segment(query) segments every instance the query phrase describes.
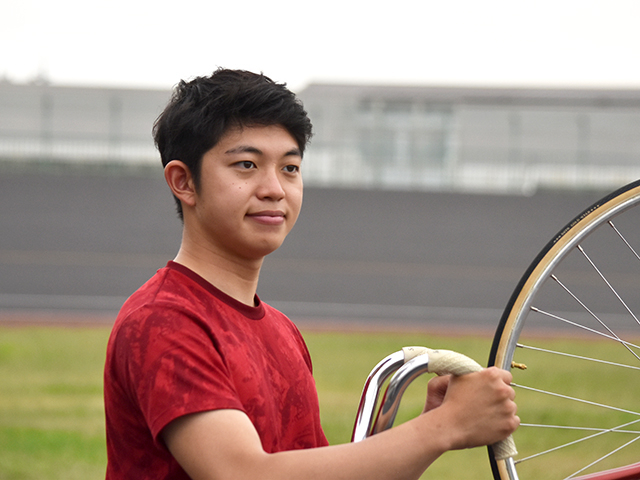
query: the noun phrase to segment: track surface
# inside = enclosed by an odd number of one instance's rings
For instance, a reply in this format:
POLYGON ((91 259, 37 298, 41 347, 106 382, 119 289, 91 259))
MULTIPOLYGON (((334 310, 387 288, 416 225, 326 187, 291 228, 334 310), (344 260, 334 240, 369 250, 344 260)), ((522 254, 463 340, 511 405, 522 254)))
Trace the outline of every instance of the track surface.
MULTIPOLYGON (((375 327, 449 328, 464 331, 492 331, 517 281, 535 255, 562 226, 606 192, 542 192, 530 197, 516 196, 350 190, 307 188, 301 218, 282 248, 266 259, 258 292, 262 299, 284 310, 295 322, 346 328, 375 327)), ((70 174, 0 174, 0 269, 0 321, 37 318, 59 321, 90 317, 102 322, 111 319, 124 299, 176 253, 180 238, 180 223, 174 213, 173 201, 161 177, 70 174)))

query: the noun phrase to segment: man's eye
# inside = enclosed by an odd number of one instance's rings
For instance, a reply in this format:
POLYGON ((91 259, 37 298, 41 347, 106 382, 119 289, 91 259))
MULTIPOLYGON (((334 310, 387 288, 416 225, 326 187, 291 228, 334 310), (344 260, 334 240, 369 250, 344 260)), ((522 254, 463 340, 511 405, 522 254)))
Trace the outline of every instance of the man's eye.
POLYGON ((253 162, 249 161, 240 161, 242 162, 238 162, 238 166, 239 166, 245 169, 250 169, 255 167, 255 165, 253 162))
POLYGON ((288 165, 284 167, 284 171, 288 173, 297 173, 300 169, 300 167, 296 165, 288 165))

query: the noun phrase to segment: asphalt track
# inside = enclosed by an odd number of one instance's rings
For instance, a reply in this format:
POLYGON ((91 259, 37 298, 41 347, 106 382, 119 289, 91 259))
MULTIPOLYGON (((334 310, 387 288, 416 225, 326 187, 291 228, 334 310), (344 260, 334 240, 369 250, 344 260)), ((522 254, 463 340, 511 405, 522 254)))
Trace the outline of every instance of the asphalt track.
MULTIPOLYGON (((539 192, 531 196, 519 196, 306 188, 302 215, 283 247, 265 260, 258 292, 263 300, 283 310, 297 323, 329 328, 442 329, 465 331, 493 331, 517 281, 540 249, 573 217, 607 192, 539 192)), ((111 322, 124 299, 175 254, 180 240, 180 223, 174 212, 173 201, 160 175, 79 172, 71 170, 53 173, 0 173, 0 270, 0 321, 82 321, 111 322)))

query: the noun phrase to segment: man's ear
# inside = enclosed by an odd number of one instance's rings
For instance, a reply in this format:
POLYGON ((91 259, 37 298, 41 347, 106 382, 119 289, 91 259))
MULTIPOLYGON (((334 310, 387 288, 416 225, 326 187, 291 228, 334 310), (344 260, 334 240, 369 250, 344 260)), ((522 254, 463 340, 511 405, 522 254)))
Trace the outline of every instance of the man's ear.
POLYGON ((183 205, 194 206, 196 202, 196 193, 194 181, 189 168, 181 160, 172 160, 164 167, 164 176, 167 183, 175 197, 179 199, 183 205))

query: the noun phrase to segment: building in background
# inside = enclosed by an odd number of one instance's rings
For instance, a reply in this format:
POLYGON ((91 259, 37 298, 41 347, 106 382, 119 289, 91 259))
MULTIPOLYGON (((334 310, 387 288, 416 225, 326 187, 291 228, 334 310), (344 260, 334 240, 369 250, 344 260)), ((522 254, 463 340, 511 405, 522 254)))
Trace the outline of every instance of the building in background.
POLYGON ((164 90, 149 90, 55 86, 42 82, 35 82, 31 84, 14 84, 3 80, 0 84, 0 160, 16 162, 58 163, 127 164, 157 163, 159 157, 153 143, 151 131, 153 123, 168 101, 171 92, 164 90))
MULTIPOLYGON (((611 188, 640 177, 640 90, 586 90, 375 86, 312 84, 299 93, 314 123, 315 134, 305 159, 304 174, 308 186, 532 193, 538 188, 611 188)), ((0 80, 0 161, 38 164, 63 163, 85 163, 119 165, 157 165, 159 161, 151 137, 152 124, 168 100, 171 92, 162 90, 117 89, 52 86, 43 81, 23 86, 0 80)))
POLYGON ((314 122, 316 132, 305 169, 311 182, 326 185, 354 185, 384 188, 532 192, 539 188, 609 188, 640 178, 640 90, 573 90, 484 88, 450 88, 320 85, 312 85, 300 93, 314 122))

